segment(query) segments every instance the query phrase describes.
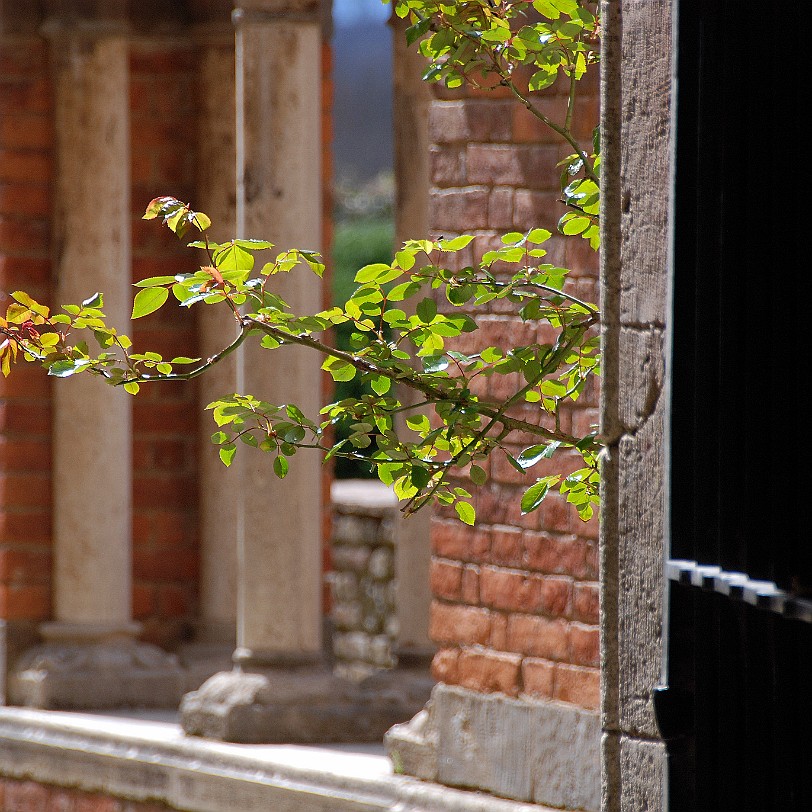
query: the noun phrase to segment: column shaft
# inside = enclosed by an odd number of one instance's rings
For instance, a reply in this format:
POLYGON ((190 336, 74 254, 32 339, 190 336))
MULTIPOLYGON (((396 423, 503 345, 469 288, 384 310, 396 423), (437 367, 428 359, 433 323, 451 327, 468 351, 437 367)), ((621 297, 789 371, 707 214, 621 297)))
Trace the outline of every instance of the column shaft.
MULTIPOLYGON (((238 73, 238 228, 241 236, 268 239, 280 250, 297 247, 319 250, 322 232, 321 223, 320 21, 316 15, 313 20, 245 19, 237 28, 238 73)), ((320 459, 316 453, 299 452, 283 482, 274 477, 271 456, 247 452, 243 464, 243 529, 238 616, 238 660, 283 661, 317 658, 321 650, 321 532, 320 459)), ((246 345, 241 357, 243 390, 274 403, 294 403, 313 419, 318 415, 321 386, 320 357, 304 348, 285 348, 268 353, 255 342, 246 345)), ((314 313, 322 308, 322 288, 319 279, 304 268, 275 278, 271 286, 299 313, 314 313)))
MULTIPOLYGON (((425 239, 428 235, 428 208, 430 177, 430 161, 428 120, 431 92, 420 77, 425 69, 425 61, 415 47, 407 47, 405 36, 406 23, 393 15, 393 119, 396 196, 395 219, 395 239, 397 247, 408 239, 425 239)), ((402 660, 411 655, 424 655, 433 650, 428 634, 431 594, 429 585, 430 549, 430 509, 426 508, 407 519, 399 519, 395 527, 396 551, 395 571, 397 580, 396 604, 399 629, 397 651, 402 660)), ((405 401, 414 395, 409 391, 401 391, 400 395, 405 401)), ((405 431, 405 418, 400 418, 400 430, 405 431)))
MULTIPOLYGON (((130 332, 130 218, 128 49, 126 37, 116 34, 90 39, 79 33, 67 32, 54 39, 56 133, 58 174, 56 193, 55 240, 56 302, 79 303, 96 292, 104 292, 104 308, 110 323, 123 332, 130 332)), ((103 624, 124 624, 131 618, 131 398, 122 390, 104 386, 97 380, 83 375, 55 386, 54 457, 55 616, 58 621, 103 624)))

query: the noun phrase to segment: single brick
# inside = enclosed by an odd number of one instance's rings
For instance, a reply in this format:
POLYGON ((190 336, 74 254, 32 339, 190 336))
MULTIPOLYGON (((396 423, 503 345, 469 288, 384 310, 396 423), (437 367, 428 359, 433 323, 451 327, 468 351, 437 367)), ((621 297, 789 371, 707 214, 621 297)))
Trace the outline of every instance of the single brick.
POLYGON ((468 181, 473 184, 501 185, 537 189, 554 190, 558 188, 556 164, 559 160, 557 147, 551 146, 497 145, 470 143, 467 148, 466 161, 468 181))
POLYGON ((485 650, 465 648, 460 652, 458 663, 458 685, 482 693, 502 693, 513 697, 518 696, 521 661, 521 657, 517 655, 485 650))
POLYGON ((459 605, 445 604, 438 601, 433 601, 431 606, 430 619, 430 636, 433 641, 439 644, 453 644, 462 645, 487 644, 490 636, 491 622, 490 613, 485 609, 459 605))
MULTIPOLYGON (((514 194, 513 221, 516 228, 522 230, 545 226, 556 222, 565 212, 565 208, 558 201, 559 195, 552 192, 537 192, 524 189, 517 189, 514 194)), ((545 243, 545 248, 550 249, 545 243)))
POLYGON ((48 580, 51 566, 51 556, 49 551, 38 551, 3 549, 0 553, 0 582, 7 584, 27 584, 36 583, 48 580))
POLYGON ((50 584, 24 585, 10 585, 0 584, 0 617, 9 620, 44 620, 50 616, 51 605, 50 584))
POLYGON ((549 660, 566 661, 569 655, 569 633, 568 624, 562 619, 553 620, 538 616, 515 614, 508 617, 507 628, 507 648, 511 651, 544 658, 549 660))
POLYGON ((500 651, 508 651, 507 638, 508 615, 494 612, 491 615, 491 631, 489 643, 489 648, 500 651))
POLYGON ((570 628, 570 654, 569 661, 575 665, 599 667, 600 662, 599 628, 593 626, 588 626, 578 623, 571 623, 570 628))
POLYGON ((433 185, 440 187, 458 187, 466 185, 467 180, 465 166, 465 153, 463 148, 452 146, 445 147, 432 147, 430 154, 430 174, 433 185))
POLYGON ((539 658, 525 658, 522 662, 522 693, 537 698, 543 698, 552 699, 554 695, 555 677, 555 663, 539 658))
MULTIPOLYGON (((497 526, 493 528, 490 560, 493 564, 511 567, 520 567, 523 563, 524 549, 522 541, 522 530, 517 528, 497 526)), ((505 457, 497 451, 495 457, 505 457)))
POLYGON ((512 102, 480 100, 436 101, 431 105, 429 119, 429 138, 434 144, 467 143, 474 141, 509 141, 511 137, 512 123, 510 114, 512 102))
POLYGON ((475 565, 465 565, 463 569, 461 587, 461 600, 465 603, 471 605, 479 605, 480 601, 480 591, 479 586, 480 568, 475 565))
POLYGON ((575 583, 573 589, 573 619, 588 624, 597 625, 599 621, 599 585, 596 583, 575 583))
POLYGON ((458 658, 461 651, 456 648, 450 649, 446 648, 437 651, 432 660, 431 669, 432 677, 438 682, 449 684, 458 684, 458 658))
POLYGON ((493 229, 502 229, 507 230, 513 227, 513 189, 506 187, 500 187, 491 191, 488 204, 488 226, 493 229))
POLYGON ((490 551, 491 537, 490 531, 478 528, 473 529, 456 520, 450 521, 442 521, 434 519, 431 525, 431 535, 432 549, 435 555, 451 559, 476 562, 486 560, 490 551))
POLYGON ((456 601, 461 599, 463 568, 462 564, 454 561, 433 557, 430 566, 430 583, 432 595, 437 598, 456 601))
POLYGON ((481 229, 487 227, 487 212, 488 190, 480 186, 474 186, 461 189, 445 190, 435 189, 431 191, 429 207, 429 219, 430 227, 434 230, 457 230, 462 223, 469 229, 481 229))
POLYGON ((41 812, 47 808, 49 790, 47 786, 31 781, 18 781, 13 780, 5 782, 5 790, 4 809, 10 812, 41 812))
POLYGON ((557 535, 546 532, 524 532, 523 539, 527 565, 530 569, 553 574, 565 574, 581 579, 587 576, 587 556, 588 544, 585 540, 569 535, 557 535))
POLYGON ((556 671, 555 698, 561 701, 571 703, 587 709, 598 710, 600 702, 600 673, 597 669, 593 669, 576 666, 558 664, 556 671))

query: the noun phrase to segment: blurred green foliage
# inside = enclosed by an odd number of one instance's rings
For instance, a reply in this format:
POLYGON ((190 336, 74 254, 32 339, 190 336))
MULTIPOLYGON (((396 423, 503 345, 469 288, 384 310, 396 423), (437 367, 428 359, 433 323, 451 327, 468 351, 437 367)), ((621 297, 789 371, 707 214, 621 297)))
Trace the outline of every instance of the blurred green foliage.
MULTIPOLYGON (((333 305, 343 306, 358 286, 354 279, 358 269, 373 263, 389 263, 392 259, 394 239, 394 224, 392 218, 364 217, 339 221, 336 225, 332 255, 333 261, 333 305)), ((376 479, 377 475, 372 467, 359 461, 336 457, 334 461, 334 474, 337 479, 361 478, 376 479)), ((368 383, 361 383, 357 377, 350 381, 336 382, 333 399, 357 398, 372 391, 368 383)), ((335 326, 336 347, 347 351, 351 350, 349 339, 353 327, 350 322, 335 326)), ((336 426, 336 441, 344 439, 350 435, 349 425, 336 426)), ((370 446, 370 452, 376 447, 370 446)))

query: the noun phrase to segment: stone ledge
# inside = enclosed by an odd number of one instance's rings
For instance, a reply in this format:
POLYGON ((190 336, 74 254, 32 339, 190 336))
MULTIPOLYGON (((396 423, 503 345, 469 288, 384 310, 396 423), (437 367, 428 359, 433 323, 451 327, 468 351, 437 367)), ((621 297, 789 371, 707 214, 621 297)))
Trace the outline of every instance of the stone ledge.
POLYGON ((68 787, 135 801, 159 802, 185 812, 267 812, 268 808, 284 812, 373 812, 377 810, 408 812, 545 812, 546 807, 503 800, 481 793, 456 790, 393 774, 391 765, 379 746, 353 746, 235 745, 185 737, 177 724, 131 718, 0 707, 0 776, 68 787))

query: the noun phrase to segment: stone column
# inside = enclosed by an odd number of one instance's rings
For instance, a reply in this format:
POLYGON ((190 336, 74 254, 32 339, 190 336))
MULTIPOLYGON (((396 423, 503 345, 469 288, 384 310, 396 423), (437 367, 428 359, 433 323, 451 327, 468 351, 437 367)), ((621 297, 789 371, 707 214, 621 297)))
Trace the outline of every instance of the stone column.
MULTIPOLYGON (((321 619, 321 527, 320 460, 316 454, 297 454, 284 482, 273 474, 271 457, 246 448, 234 468, 239 495, 236 671, 215 675, 198 690, 184 697, 181 722, 188 732, 241 741, 320 739, 320 733, 308 735, 308 722, 294 723, 275 702, 306 713, 331 693, 331 674, 319 666, 322 658, 321 619)), ((319 250, 321 239, 321 181, 320 70, 321 22, 318 2, 240 1, 233 17, 236 26, 237 92, 236 162, 237 236, 269 239, 281 250, 295 247, 319 250)), ((307 415, 316 416, 320 407, 320 357, 291 347, 270 353, 248 341, 238 356, 236 388, 275 403, 296 403, 307 415)), ((274 285, 296 312, 318 312, 322 306, 320 281, 300 269, 274 285)), ((310 723, 320 726, 318 710, 310 723)))
MULTIPOLYGON (((237 648, 234 654, 235 670, 216 674, 197 691, 187 694, 181 706, 181 724, 188 733, 242 742, 377 741, 393 722, 409 717, 416 708, 413 698, 371 681, 359 684, 333 675, 323 656, 321 595, 322 581, 321 461, 315 453, 299 452, 283 482, 273 475, 271 457, 246 449, 239 463, 241 502, 238 560, 237 648)), ((319 249, 322 237, 321 104, 322 5, 308 0, 244 0, 234 14, 237 36, 237 235, 272 240, 278 249, 299 248, 319 249)), ((321 404, 321 358, 315 353, 289 347, 268 353, 255 342, 246 342, 239 358, 238 388, 274 403, 296 403, 305 414, 316 417, 321 404)), ((322 307, 322 283, 305 268, 274 280, 274 289, 298 312, 318 312, 322 307)))
MULTIPOLYGON (((405 36, 406 22, 393 15, 393 113, 396 196, 395 217, 395 241, 397 246, 408 239, 426 239, 429 233, 428 210, 430 179, 430 160, 428 122, 431 92, 421 76, 425 68, 425 61, 415 47, 407 47, 405 36)), ((428 635, 431 595, 429 583, 430 556, 430 510, 426 509, 406 519, 399 519, 395 526, 395 570, 397 582, 396 611, 399 627, 396 654, 401 665, 428 663, 434 650, 428 635)), ((401 414, 400 431, 405 430, 405 420, 401 414)), ((400 392, 401 398, 408 399, 410 392, 400 392)))
MULTIPOLYGON (((270 239, 279 251, 294 247, 319 250, 322 238, 321 111, 321 16, 318 2, 243 2, 236 16, 239 69, 238 84, 238 229, 240 236, 270 239)), ((275 478, 270 455, 245 455, 242 472, 244 505, 242 551, 244 557, 238 601, 239 622, 236 662, 246 665, 317 663, 322 655, 321 622, 322 508, 320 490, 321 462, 317 454, 303 452, 296 456, 284 481, 275 478)), ((242 354, 242 389, 274 403, 294 403, 313 419, 321 406, 321 357, 303 348, 290 347, 270 353, 251 341, 242 354)), ((322 288, 319 279, 303 268, 277 277, 272 286, 297 313, 316 313, 322 308, 322 288)))
MULTIPOLYGON (((237 542, 240 523, 241 481, 237 468, 226 469, 209 437, 217 428, 204 406, 221 396, 237 391, 237 359, 232 356, 217 364, 199 381, 200 433, 199 491, 201 553, 200 610, 194 643, 182 647, 180 655, 188 674, 187 687, 196 687, 215 672, 229 667, 236 640, 237 576, 237 542)), ((212 227, 207 233, 213 241, 223 242, 236 235, 236 146, 235 37, 231 17, 232 3, 228 0, 217 0, 196 6, 196 25, 192 33, 198 46, 198 168, 196 206, 212 218, 212 227)), ((225 307, 201 307, 198 313, 199 355, 209 357, 228 345, 234 338, 237 328, 234 318, 225 307)))
MULTIPOLYGON (((123 390, 111 388, 88 376, 62 381, 54 390, 53 457, 54 525, 54 621, 40 627, 45 644, 24 654, 9 683, 13 703, 64 708, 174 704, 180 696, 180 671, 175 662, 154 647, 135 643, 140 627, 131 618, 131 399, 123 390)), ((54 15, 45 24, 44 33, 51 41, 54 72, 57 180, 55 194, 54 270, 57 303, 78 303, 98 292, 104 292, 104 309, 111 324, 128 333, 131 303, 130 272, 129 90, 127 27, 123 17, 109 13, 83 17, 54 15)))

